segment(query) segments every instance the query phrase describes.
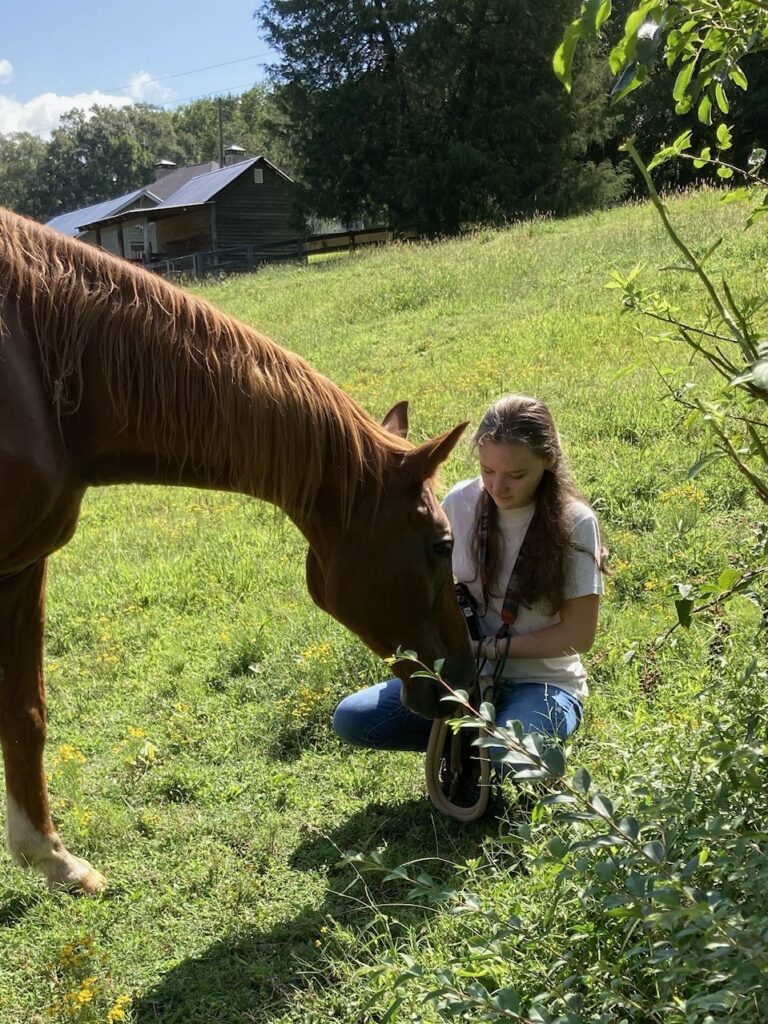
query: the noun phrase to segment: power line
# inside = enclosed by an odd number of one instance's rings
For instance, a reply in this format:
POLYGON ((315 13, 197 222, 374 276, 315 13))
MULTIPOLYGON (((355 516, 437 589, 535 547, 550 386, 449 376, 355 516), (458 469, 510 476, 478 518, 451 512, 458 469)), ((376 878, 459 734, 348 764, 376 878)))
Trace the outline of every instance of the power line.
MULTIPOLYGON (((271 55, 271 50, 266 52, 239 59, 228 61, 186 71, 163 76, 146 81, 141 84, 145 86, 165 81, 206 71, 259 59, 271 55)), ((102 90, 97 90, 106 94, 117 92, 126 89, 134 88, 135 83, 129 83, 129 84, 102 90)))
POLYGON ((245 89, 251 86, 253 82, 249 82, 238 85, 231 86, 224 90, 214 90, 210 92, 173 100, 163 103, 153 105, 163 108, 190 102, 198 99, 202 99, 214 97, 222 97, 226 94, 238 89, 245 89))
MULTIPOLYGON (((245 62, 251 60, 259 59, 270 55, 269 50, 267 52, 249 57, 221 63, 161 77, 141 83, 145 86, 172 79, 245 62)), ((150 105, 163 108, 214 96, 218 96, 236 89, 244 89, 253 85, 253 81, 229 87, 225 90, 214 90, 210 92, 189 97, 171 100, 164 103, 154 103, 150 105)), ((46 134, 57 129, 60 123, 60 119, 56 124, 35 130, 22 130, 27 134, 38 136, 46 134)), ((106 96, 122 89, 133 87, 129 85, 112 88, 108 90, 97 89, 92 91, 106 96)), ((132 102, 143 102, 137 99, 132 102)))

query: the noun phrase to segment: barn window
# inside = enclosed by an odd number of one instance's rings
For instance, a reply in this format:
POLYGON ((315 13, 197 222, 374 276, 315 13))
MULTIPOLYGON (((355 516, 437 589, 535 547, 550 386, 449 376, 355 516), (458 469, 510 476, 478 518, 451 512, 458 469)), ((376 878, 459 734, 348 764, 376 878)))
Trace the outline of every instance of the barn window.
POLYGON ((263 184, 264 178, 264 173, 262 168, 254 168, 254 184, 263 184))

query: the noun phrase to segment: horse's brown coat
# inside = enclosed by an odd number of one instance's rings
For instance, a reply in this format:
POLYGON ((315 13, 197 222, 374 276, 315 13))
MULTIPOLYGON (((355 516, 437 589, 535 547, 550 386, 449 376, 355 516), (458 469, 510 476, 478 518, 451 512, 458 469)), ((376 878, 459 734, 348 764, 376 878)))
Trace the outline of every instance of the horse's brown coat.
MULTIPOLYGON (((164 483, 236 490, 275 503, 291 517, 309 541, 307 580, 313 599, 382 655, 413 649, 425 663, 445 657, 444 676, 457 687, 469 684, 474 668, 463 623, 453 593, 450 562, 441 546, 450 530, 428 483, 459 437, 464 424, 414 449, 406 440, 403 408, 396 408, 381 427, 330 381, 262 335, 147 272, 0 209, 0 731, 5 768, 10 848, 20 862, 37 864, 49 881, 92 890, 102 887, 102 876, 63 847, 50 819, 43 767, 45 724, 43 644, 46 559, 74 533, 84 490, 91 485, 126 483, 164 483)), ((406 703, 430 717, 441 714, 437 684, 409 678, 409 662, 399 664, 406 703)))

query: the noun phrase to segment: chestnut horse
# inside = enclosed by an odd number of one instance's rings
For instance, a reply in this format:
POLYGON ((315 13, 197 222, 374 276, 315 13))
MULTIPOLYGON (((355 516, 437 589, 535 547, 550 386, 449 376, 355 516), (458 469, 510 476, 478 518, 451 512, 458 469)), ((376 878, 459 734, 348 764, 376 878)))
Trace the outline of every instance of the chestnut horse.
MULTIPOLYGON (((16 862, 40 869, 49 883, 95 893, 105 885, 101 874, 65 848, 51 821, 43 764, 46 725, 43 660, 46 558, 73 536, 86 487, 126 483, 169 484, 235 490, 276 504, 291 518, 308 540, 307 581, 312 599, 382 656, 412 650, 427 664, 444 657, 443 677, 450 685, 466 687, 474 677, 474 664, 452 586, 450 529, 429 482, 459 438, 465 423, 415 448, 406 441, 405 403, 395 407, 380 426, 330 381, 262 335, 146 271, 0 209, 0 626, 0 734, 5 768, 7 843, 16 862)), ((415 663, 403 659, 397 665, 406 705, 430 718, 443 714, 437 682, 411 677, 415 663)))

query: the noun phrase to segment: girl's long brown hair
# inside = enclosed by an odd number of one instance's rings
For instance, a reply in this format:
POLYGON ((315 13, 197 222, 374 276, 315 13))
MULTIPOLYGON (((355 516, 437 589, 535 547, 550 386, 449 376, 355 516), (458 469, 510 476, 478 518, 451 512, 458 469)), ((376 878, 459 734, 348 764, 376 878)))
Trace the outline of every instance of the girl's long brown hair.
MULTIPOLYGON (((572 547, 568 508, 573 500, 585 500, 575 487, 565 462, 559 438, 550 411, 543 402, 533 397, 513 394, 503 396, 494 403, 483 417, 471 440, 474 449, 488 441, 523 445, 548 464, 535 495, 535 510, 518 558, 515 584, 519 601, 527 607, 542 601, 554 615, 563 602, 567 556, 572 547)), ((479 575, 481 552, 481 521, 484 509, 488 512, 486 559, 490 593, 497 597, 504 594, 508 581, 499 578, 503 559, 503 541, 498 525, 498 511, 494 502, 483 492, 477 506, 469 548, 479 575)))

